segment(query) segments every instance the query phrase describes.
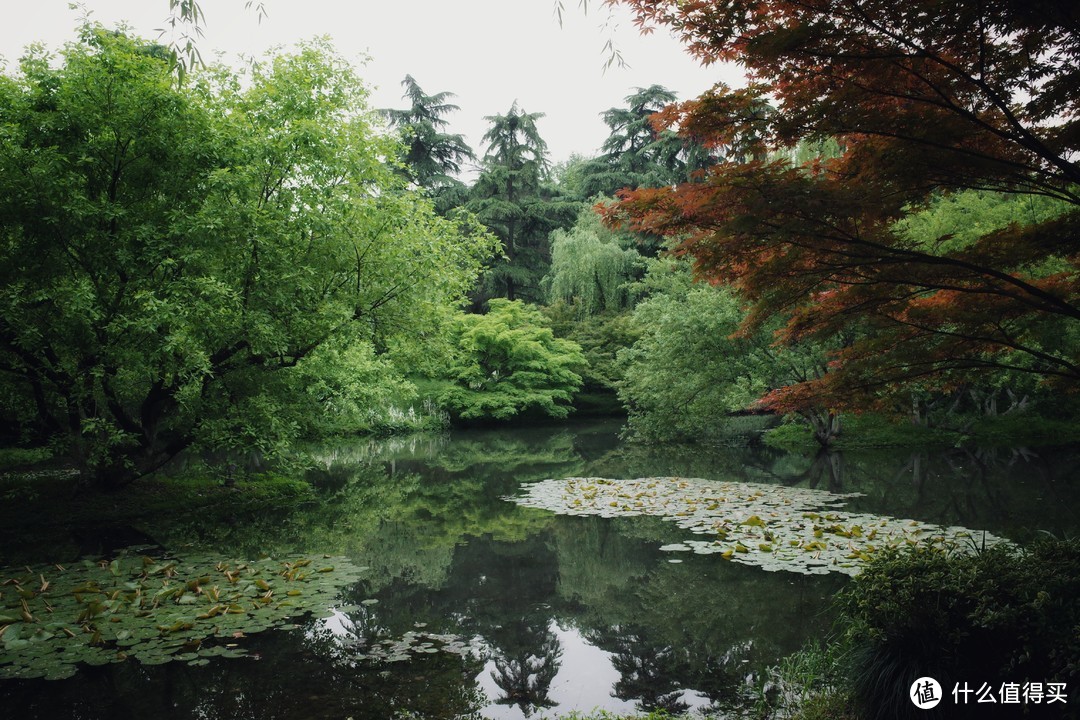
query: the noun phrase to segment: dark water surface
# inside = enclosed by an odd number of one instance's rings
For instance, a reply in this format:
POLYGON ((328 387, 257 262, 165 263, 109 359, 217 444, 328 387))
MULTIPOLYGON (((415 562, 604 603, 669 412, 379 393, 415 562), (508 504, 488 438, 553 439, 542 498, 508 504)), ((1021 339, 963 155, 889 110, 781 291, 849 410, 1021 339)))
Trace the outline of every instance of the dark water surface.
MULTIPOLYGON (((0 709, 10 718, 523 718, 591 710, 710 709, 722 711, 749 703, 766 667, 830 628, 829 598, 847 583, 845 575, 805 576, 724 562, 718 555, 679 554, 678 562, 660 546, 687 539, 687 532, 656 518, 569 517, 519 506, 505 499, 527 481, 576 475, 622 478, 671 475, 795 486, 861 495, 847 502, 847 509, 988 531, 1023 542, 1043 531, 1075 535, 1080 484, 1080 451, 874 452, 812 457, 758 448, 646 448, 620 443, 618 422, 600 421, 532 429, 458 432, 444 437, 345 442, 319 449, 320 467, 310 474, 318 489, 319 502, 211 524, 194 517, 163 518, 135 529, 168 550, 198 550, 234 558, 298 552, 343 555, 368 568, 360 582, 347 588, 333 617, 307 620, 296 629, 267 631, 242 639, 250 656, 194 667, 179 661, 150 667, 132 661, 82 669, 68 680, 0 680, 0 709)), ((47 539, 42 539, 40 563, 58 561, 47 539)))

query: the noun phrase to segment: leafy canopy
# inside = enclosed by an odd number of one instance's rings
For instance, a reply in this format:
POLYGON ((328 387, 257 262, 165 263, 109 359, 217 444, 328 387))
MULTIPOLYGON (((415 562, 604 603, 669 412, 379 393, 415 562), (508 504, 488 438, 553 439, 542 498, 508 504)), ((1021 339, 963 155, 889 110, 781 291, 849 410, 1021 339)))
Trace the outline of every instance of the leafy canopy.
POLYGON ((449 92, 440 92, 430 96, 424 93, 414 78, 407 74, 401 84, 405 89, 404 98, 410 101, 410 108, 403 110, 390 109, 382 111, 393 126, 401 132, 406 151, 403 160, 411 180, 421 187, 434 190, 458 183, 455 176, 460 172, 462 163, 475 157, 462 135, 445 133, 448 122, 444 116, 460 108, 446 101, 455 96, 449 92))
MULTIPOLYGON (((798 348, 773 346, 771 334, 767 330, 748 335, 738 333, 745 314, 741 303, 729 288, 692 282, 691 268, 686 260, 667 258, 652 261, 641 289, 650 296, 634 308, 633 321, 641 334, 631 347, 618 353, 623 378, 617 383, 620 398, 629 412, 630 428, 640 437, 657 440, 699 440, 721 431, 725 421, 732 413, 755 408, 756 400, 771 391, 815 376, 820 371, 822 356, 820 349, 810 343, 798 348)), ((806 419, 817 426, 828 422, 818 408, 807 408, 806 419)))
POLYGON ((860 337, 836 353, 830 373, 774 398, 782 405, 888 406, 914 381, 943 390, 1000 370, 1036 376, 1052 386, 1073 389, 1080 380, 1080 351, 1072 341, 1080 316, 1076 238, 1080 228, 1078 98, 1080 47, 1075 34, 1075 14, 1061 3, 1016 4, 840 1, 718 3, 676 0, 614 0, 632 8, 643 28, 658 24, 673 28, 704 62, 733 61, 745 66, 751 83, 738 91, 721 85, 696 100, 665 110, 658 121, 712 148, 743 144, 748 162, 725 161, 710 169, 699 183, 631 192, 609 218, 637 229, 675 236, 706 279, 731 283, 755 305, 745 327, 748 331, 776 315, 786 319, 785 339, 829 338, 858 323, 860 337), (972 189, 1057 200, 1060 212, 1038 216, 1017 212, 1008 224, 968 235, 961 245, 945 236, 916 242, 896 222, 942 195, 972 189), (837 158, 811 160, 799 166, 768 158, 768 151, 835 137, 843 153, 837 158), (762 112, 765 98, 775 98, 778 112, 762 112))
POLYGON ((351 68, 321 41, 252 65, 245 78, 223 67, 190 72, 190 83, 175 84, 169 64, 140 41, 87 24, 58 61, 35 49, 23 59, 18 73, 0 78, 0 395, 6 399, 4 419, 66 442, 88 478, 113 486, 130 482, 197 441, 218 447, 284 448, 295 436, 341 426, 371 400, 389 369, 377 353, 397 335, 416 336, 432 332, 444 306, 460 301, 494 244, 488 234, 436 216, 427 200, 402 190, 383 160, 397 152, 393 142, 376 134, 366 108, 366 90, 351 68))
POLYGON ((549 234, 554 228, 571 224, 578 205, 562 199, 548 181, 549 165, 546 143, 540 135, 537 123, 544 113, 526 113, 515 102, 506 114, 485 117, 491 124, 483 139, 488 148, 483 160, 481 174, 470 191, 470 198, 465 207, 470 211, 503 242, 504 257, 495 261, 485 274, 479 300, 501 296, 511 300, 539 301, 542 297, 540 283, 550 264, 549 234))
POLYGON ((508 419, 527 412, 539 413, 558 418, 566 417, 571 410, 570 403, 583 382, 579 373, 586 363, 580 348, 575 342, 555 337, 539 310, 522 302, 498 298, 490 300, 490 311, 484 315, 461 314, 458 319, 457 338, 457 354, 452 368, 453 384, 442 393, 440 402, 452 412, 465 419, 508 419))
POLYGON ((640 275, 643 259, 633 246, 634 239, 605 228, 593 208, 587 207, 580 210, 576 224, 568 232, 557 228, 550 236, 552 259, 550 270, 544 281, 549 302, 561 302, 573 306, 578 316, 593 315, 606 311, 616 312, 629 308, 631 301, 630 283, 640 275))

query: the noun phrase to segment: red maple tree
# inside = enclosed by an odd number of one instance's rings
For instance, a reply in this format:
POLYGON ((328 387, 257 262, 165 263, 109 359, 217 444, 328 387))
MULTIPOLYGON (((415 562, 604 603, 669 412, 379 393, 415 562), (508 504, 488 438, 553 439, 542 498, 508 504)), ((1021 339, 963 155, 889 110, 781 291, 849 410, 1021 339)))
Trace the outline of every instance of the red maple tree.
POLYGON ((677 251, 692 255, 701 278, 735 285, 751 303, 747 331, 778 314, 788 319, 779 341, 833 338, 842 330, 859 330, 834 353, 829 372, 816 379, 769 393, 762 404, 775 410, 885 407, 912 386, 948 389, 987 372, 1030 373, 1069 390, 1080 386, 1080 265, 1080 164, 1080 6, 1067 0, 1020 3, 1000 1, 766 0, 608 0, 632 8, 641 27, 670 26, 703 62, 732 61, 744 65, 750 84, 736 91, 721 85, 695 100, 670 107, 653 119, 711 147, 727 149, 730 157, 688 184, 622 193, 620 202, 604 210, 607 221, 675 238, 677 251), (1011 224, 965 244, 916 242, 896 231, 896 221, 942 194, 970 188, 1042 196, 1060 200, 1064 212, 1052 220, 1011 224), (797 165, 768 153, 826 137, 840 142, 841 156, 797 165))

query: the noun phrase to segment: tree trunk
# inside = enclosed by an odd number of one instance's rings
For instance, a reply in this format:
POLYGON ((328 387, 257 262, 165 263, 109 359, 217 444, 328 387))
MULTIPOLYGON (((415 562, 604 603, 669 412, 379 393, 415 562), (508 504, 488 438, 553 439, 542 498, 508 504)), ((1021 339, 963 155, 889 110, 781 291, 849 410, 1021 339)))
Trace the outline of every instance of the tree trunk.
POLYGON ((79 487, 100 491, 109 492, 121 490, 137 480, 158 470, 191 444, 191 438, 183 437, 174 437, 167 443, 156 442, 151 445, 145 443, 140 447, 115 445, 102 451, 98 458, 81 458, 79 464, 80 474, 79 487))
POLYGON ((831 410, 823 411, 813 410, 802 413, 803 417, 808 420, 812 427, 815 439, 822 447, 829 447, 841 431, 841 415, 831 410))

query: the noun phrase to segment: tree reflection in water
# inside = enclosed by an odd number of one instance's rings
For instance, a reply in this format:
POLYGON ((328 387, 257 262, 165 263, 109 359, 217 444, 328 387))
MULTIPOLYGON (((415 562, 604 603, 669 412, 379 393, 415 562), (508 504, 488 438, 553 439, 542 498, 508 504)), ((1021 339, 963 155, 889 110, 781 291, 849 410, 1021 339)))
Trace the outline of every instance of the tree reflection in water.
POLYGON ((684 654, 669 646, 657 646, 645 640, 639 632, 628 630, 611 637, 611 648, 615 653, 612 664, 619 672, 621 677, 614 687, 614 696, 620 699, 637 701, 644 711, 662 710, 675 714, 684 713, 690 706, 681 699, 683 694, 679 680, 685 678, 686 664, 684 654))
POLYGON ((551 685, 561 665, 562 649, 558 638, 548 625, 541 627, 521 621, 500 634, 512 639, 510 646, 494 649, 492 659, 496 669, 491 672, 491 677, 504 695, 494 701, 500 705, 517 706, 527 718, 537 709, 554 707, 555 703, 549 696, 551 685))
MULTIPOLYGON (((456 433, 452 436, 326 448, 312 477, 316 499, 301 506, 265 508, 237 517, 178 515, 133 525, 165 548, 184 547, 236 556, 295 553, 341 554, 370 569, 342 601, 339 634, 358 641, 350 646, 310 622, 300 631, 262 633, 240 640, 252 656, 196 667, 177 662, 159 666, 119 663, 85 670, 63 682, 0 680, 0 705, 10 717, 278 719, 422 717, 426 719, 535 716, 601 707, 624 713, 631 702, 643 710, 736 710, 763 669, 829 629, 828 601, 847 579, 770 573, 704 556, 684 557, 675 565, 660 546, 687 538, 658 518, 562 517, 505 501, 524 481, 572 475, 624 478, 671 475, 811 487, 861 495, 851 498, 847 509, 988 530, 1020 541, 1040 531, 1075 533, 1080 482, 1080 450, 866 450, 803 455, 757 447, 647 447, 618 442, 618 424, 589 422, 576 426, 456 433), (359 659, 374 644, 411 632, 454 635, 490 649, 489 658, 413 651, 400 663, 359 659), (581 653, 571 634, 596 652, 581 653)), ((75 551, 68 527, 37 527, 28 513, 22 523, 0 527, 0 555, 26 563, 69 561, 75 551)))

